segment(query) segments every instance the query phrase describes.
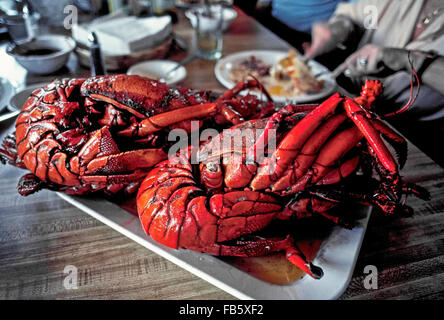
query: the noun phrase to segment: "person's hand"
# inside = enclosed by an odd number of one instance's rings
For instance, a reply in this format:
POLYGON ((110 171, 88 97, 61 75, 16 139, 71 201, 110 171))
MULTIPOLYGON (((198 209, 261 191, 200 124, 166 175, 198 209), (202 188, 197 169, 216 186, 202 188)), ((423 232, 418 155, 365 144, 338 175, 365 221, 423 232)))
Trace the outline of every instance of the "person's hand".
POLYGON ((347 76, 351 78, 362 77, 360 76, 376 74, 380 72, 384 69, 383 62, 383 48, 376 45, 371 44, 367 44, 359 50, 354 53, 347 58, 345 62, 340 65, 335 71, 336 74, 344 73, 347 76))
MULTIPOLYGON (((329 28, 324 24, 314 24, 312 28, 312 43, 307 43, 307 42, 303 44, 303 48, 305 53, 305 57, 311 59, 322 54, 327 52, 331 50, 332 34, 329 28)), ((333 47, 336 45, 334 43, 333 47)))

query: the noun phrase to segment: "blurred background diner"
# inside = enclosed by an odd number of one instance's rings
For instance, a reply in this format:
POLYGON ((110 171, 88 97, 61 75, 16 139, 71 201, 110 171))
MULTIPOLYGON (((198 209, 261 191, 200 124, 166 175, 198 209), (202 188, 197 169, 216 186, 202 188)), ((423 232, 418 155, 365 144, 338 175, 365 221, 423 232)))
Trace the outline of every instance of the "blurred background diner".
MULTIPOLYGON (((79 76, 107 72, 127 72, 131 74, 141 74, 164 80, 169 77, 168 84, 180 83, 186 76, 186 65, 196 59, 218 60, 222 57, 224 35, 240 9, 257 20, 296 49, 306 61, 313 59, 328 68, 343 91, 357 95, 365 79, 381 79, 385 86, 384 95, 376 109, 379 115, 396 112, 411 99, 412 65, 420 80, 420 91, 413 106, 408 111, 391 121, 395 127, 440 163, 444 163, 430 137, 444 137, 443 82, 444 58, 444 2, 439 0, 364 0, 352 1, 330 0, 227 0, 223 1, 181 0, 2 0, 0 4, 2 51, 2 59, 13 59, 24 68, 17 70, 17 65, 4 63, 3 76, 19 87, 38 82, 42 83, 61 76, 79 76), (24 55, 19 44, 31 41, 35 43, 53 43, 58 49, 57 58, 45 59, 44 51, 40 53, 39 63, 24 55), (161 65, 149 61, 169 58, 175 54, 175 59, 161 65), (184 21, 193 27, 192 35, 182 27, 184 21), (43 34, 50 34, 47 38, 39 39, 43 34)), ((240 35, 243 30, 232 30, 240 35)))

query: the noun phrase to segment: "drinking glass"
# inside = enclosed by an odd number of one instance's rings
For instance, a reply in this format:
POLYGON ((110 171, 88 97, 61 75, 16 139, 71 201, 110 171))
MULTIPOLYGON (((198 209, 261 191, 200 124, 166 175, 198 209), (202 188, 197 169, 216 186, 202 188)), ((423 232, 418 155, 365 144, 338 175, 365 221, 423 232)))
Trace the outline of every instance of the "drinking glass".
POLYGON ((195 41, 196 55, 201 58, 211 60, 219 59, 222 55, 223 39, 223 32, 222 28, 223 20, 223 6, 213 7, 207 6, 209 7, 202 7, 194 11, 196 22, 194 26, 195 30, 195 41))

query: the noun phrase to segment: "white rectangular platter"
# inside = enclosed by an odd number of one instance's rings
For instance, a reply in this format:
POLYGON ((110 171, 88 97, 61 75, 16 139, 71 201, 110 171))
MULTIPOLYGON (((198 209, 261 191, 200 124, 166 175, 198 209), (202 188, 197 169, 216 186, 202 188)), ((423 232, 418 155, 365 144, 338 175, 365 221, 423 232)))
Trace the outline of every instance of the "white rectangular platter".
POLYGON ((354 228, 350 230, 338 227, 334 227, 328 238, 323 241, 313 263, 322 267, 325 276, 319 280, 315 280, 308 276, 287 285, 275 285, 258 279, 211 255, 185 250, 174 250, 157 243, 145 234, 137 217, 105 199, 74 196, 58 193, 59 196, 71 204, 143 246, 201 278, 240 299, 275 299, 318 300, 337 299, 345 290, 351 278, 367 226, 371 211, 371 207, 363 207, 356 214, 358 218, 354 228))

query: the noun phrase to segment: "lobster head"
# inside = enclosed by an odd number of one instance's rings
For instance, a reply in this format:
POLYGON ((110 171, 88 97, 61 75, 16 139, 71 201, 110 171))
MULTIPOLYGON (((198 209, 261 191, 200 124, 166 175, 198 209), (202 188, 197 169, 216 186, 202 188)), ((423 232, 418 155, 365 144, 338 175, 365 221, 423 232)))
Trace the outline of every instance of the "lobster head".
POLYGON ((144 118, 155 114, 162 113, 159 109, 167 96, 169 89, 167 85, 154 80, 134 75, 119 74, 111 76, 98 76, 87 79, 83 84, 81 88, 81 94, 92 99, 107 102, 117 106, 132 113, 140 118, 144 118))
POLYGON ((360 96, 356 98, 355 99, 356 102, 367 109, 367 110, 371 110, 374 106, 374 103, 377 98, 382 94, 383 90, 383 86, 381 82, 376 80, 366 80, 364 85, 362 87, 360 96))

